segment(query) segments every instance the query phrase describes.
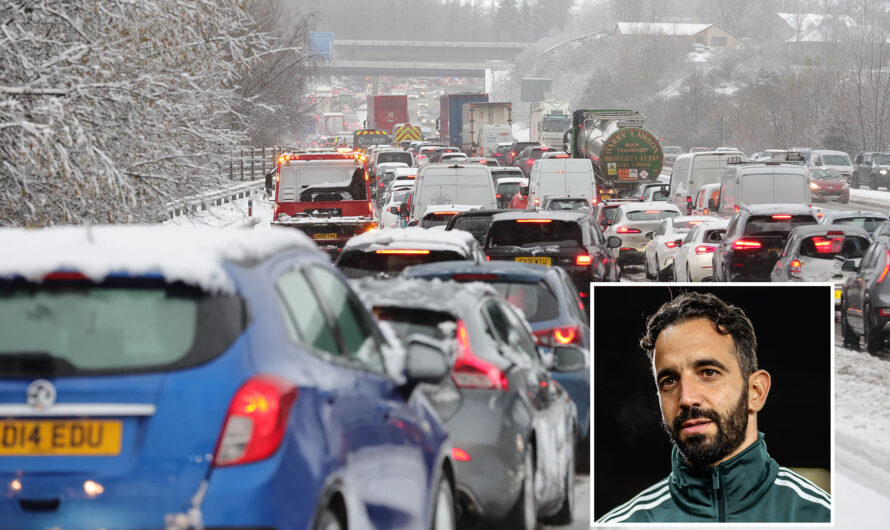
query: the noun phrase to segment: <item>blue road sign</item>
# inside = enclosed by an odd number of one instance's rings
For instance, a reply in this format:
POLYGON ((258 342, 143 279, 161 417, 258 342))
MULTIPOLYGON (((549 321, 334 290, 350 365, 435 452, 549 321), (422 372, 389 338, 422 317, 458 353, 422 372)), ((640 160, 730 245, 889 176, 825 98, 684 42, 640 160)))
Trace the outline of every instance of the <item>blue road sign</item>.
POLYGON ((328 60, 332 59, 333 53, 333 32, 310 32, 309 37, 309 52, 310 56, 328 60))

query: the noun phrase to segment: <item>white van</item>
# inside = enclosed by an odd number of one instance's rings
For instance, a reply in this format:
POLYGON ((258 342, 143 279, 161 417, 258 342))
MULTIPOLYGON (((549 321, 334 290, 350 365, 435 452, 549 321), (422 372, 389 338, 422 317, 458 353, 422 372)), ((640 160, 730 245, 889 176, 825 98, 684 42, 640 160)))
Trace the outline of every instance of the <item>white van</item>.
POLYGON ((680 155, 674 162, 670 180, 669 201, 677 206, 685 214, 692 214, 692 201, 703 184, 720 183, 728 160, 740 160, 744 162, 746 156, 740 151, 705 151, 680 155))
POLYGON ((852 178, 854 167, 853 162, 848 154, 842 151, 826 150, 813 150, 809 155, 809 165, 816 167, 828 169, 834 169, 840 171, 847 179, 852 178))
POLYGON ((409 220, 418 220, 429 206, 461 204, 466 205, 476 205, 481 208, 497 209, 494 184, 488 166, 476 164, 428 164, 422 168, 415 181, 414 194, 409 215, 409 220))
POLYGON ((728 217, 744 206, 773 203, 810 205, 811 201, 808 169, 804 165, 778 162, 756 162, 752 163, 729 164, 725 170, 720 193, 719 205, 717 212, 720 217, 728 217))
POLYGON ((553 196, 561 196, 584 197, 590 202, 596 197, 595 176, 591 161, 588 159, 558 158, 538 159, 532 167, 529 180, 529 194, 527 208, 532 209, 542 206, 546 197, 553 196))

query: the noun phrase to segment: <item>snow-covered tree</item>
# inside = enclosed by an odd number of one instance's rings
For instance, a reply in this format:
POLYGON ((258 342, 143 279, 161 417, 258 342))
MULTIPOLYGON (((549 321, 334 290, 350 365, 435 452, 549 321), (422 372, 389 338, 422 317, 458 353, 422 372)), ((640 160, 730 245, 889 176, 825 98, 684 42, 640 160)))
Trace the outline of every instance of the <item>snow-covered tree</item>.
POLYGON ((219 185, 223 179, 222 156, 244 140, 251 125, 241 92, 245 75, 276 49, 272 38, 260 28, 248 9, 253 2, 236 0, 152 1, 100 0, 73 2, 66 0, 6 0, 0 9, 0 224, 31 226, 87 222, 152 222, 164 214, 164 202, 219 185))

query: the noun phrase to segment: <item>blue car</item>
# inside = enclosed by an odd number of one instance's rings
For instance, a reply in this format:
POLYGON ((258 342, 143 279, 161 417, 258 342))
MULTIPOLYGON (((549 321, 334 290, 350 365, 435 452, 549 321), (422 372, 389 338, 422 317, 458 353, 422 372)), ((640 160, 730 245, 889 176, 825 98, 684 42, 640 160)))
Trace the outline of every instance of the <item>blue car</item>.
POLYGON ((503 261, 497 261, 474 264, 470 262, 449 261, 409 267, 402 273, 405 278, 414 278, 450 280, 461 282, 479 281, 491 284, 511 304, 522 310, 533 331, 537 343, 545 348, 574 347, 582 350, 587 361, 584 367, 571 371, 553 371, 552 377, 562 385, 575 403, 577 409, 579 441, 576 462, 580 471, 587 471, 589 464, 589 429, 590 379, 589 352, 590 348, 590 325, 578 292, 571 278, 562 268, 503 261))
POLYGON ((455 480, 450 443, 440 421, 416 385, 446 379, 450 369, 437 345, 417 340, 395 349, 328 259, 299 231, 275 228, 265 231, 119 226, 0 231, 0 246, 18 251, 0 255, 0 482, 7 488, 0 504, 0 526, 5 528, 48 527, 180 528, 205 526, 298 529, 453 529, 455 480))

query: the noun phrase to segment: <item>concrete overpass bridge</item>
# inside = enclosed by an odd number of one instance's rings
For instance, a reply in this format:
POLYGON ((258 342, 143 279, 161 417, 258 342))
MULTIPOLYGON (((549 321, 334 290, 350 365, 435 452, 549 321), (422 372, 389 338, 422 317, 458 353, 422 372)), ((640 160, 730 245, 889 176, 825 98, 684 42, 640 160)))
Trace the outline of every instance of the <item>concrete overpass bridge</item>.
POLYGON ((333 57, 319 66, 321 73, 337 75, 365 75, 485 77, 485 70, 509 70, 513 68, 517 56, 528 48, 526 43, 391 41, 349 40, 335 40, 333 42, 333 57))

